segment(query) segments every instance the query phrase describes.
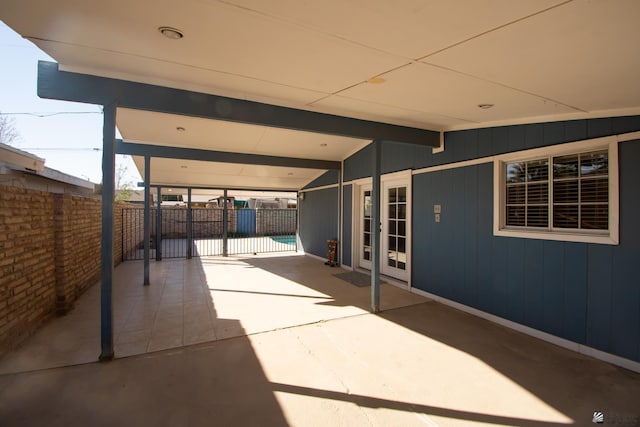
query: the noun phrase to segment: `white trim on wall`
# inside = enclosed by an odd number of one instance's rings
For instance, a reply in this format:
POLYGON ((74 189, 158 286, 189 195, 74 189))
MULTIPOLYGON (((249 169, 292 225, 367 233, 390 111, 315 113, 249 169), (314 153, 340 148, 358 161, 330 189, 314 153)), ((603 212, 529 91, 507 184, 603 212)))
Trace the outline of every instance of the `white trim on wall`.
POLYGON ((584 355, 589 356, 632 371, 640 373, 640 362, 634 361, 581 344, 555 336, 550 334, 494 315, 477 309, 439 296, 413 287, 410 292, 412 292, 435 301, 442 304, 473 315, 511 329, 550 343, 584 355))
POLYGON ((335 183, 337 184, 330 184, 322 186, 305 189, 298 190, 299 193, 304 193, 309 192, 322 190, 339 187, 339 183, 335 183))
POLYGON ((415 175, 434 172, 471 166, 493 162, 496 156, 489 156, 480 158, 457 162, 440 165, 418 169, 412 171, 412 174, 415 175))
POLYGON ((541 124, 580 120, 585 120, 603 118, 607 118, 627 116, 636 116, 640 115, 640 108, 639 107, 628 108, 612 110, 603 110, 588 112, 578 112, 570 114, 532 117, 527 119, 520 118, 503 120, 486 123, 478 123, 476 122, 447 127, 441 130, 445 132, 450 132, 464 130, 470 130, 509 126, 514 126, 530 124, 541 124))

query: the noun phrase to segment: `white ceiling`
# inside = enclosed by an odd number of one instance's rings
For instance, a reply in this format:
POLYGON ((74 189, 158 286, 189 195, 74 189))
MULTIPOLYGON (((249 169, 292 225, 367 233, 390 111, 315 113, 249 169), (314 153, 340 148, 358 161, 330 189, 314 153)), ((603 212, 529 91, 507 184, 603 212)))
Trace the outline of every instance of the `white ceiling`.
MULTIPOLYGON (((433 130, 448 130, 505 124, 618 115, 640 114, 640 56, 635 52, 640 35, 640 1, 480 0, 323 0, 180 0, 112 0, 108 2, 83 2, 75 0, 0 0, 0 19, 55 58, 62 69, 186 89, 314 111, 433 130), (182 40, 168 40, 157 31, 160 26, 172 26, 185 32, 182 40), (482 103, 496 104, 489 110, 477 108, 482 103), (373 77, 382 77, 383 83, 369 83, 373 77)), ((319 150, 320 136, 293 136, 265 129, 238 129, 235 124, 200 124, 197 119, 184 119, 185 135, 177 136, 170 129, 177 120, 148 113, 118 111, 118 126, 125 139, 152 143, 280 155, 340 160, 363 141, 333 141, 330 150, 319 150), (212 125, 223 138, 212 138, 212 125)))
MULTIPOLYGON (((230 122, 120 108, 116 113, 118 129, 127 142, 168 146, 297 158, 340 161, 367 145, 371 141, 352 138, 230 122)), ((155 184, 174 185, 190 184, 195 186, 212 187, 274 189, 298 190, 322 174, 324 170, 264 166, 153 158, 151 165, 151 182, 155 184)), ((142 177, 144 172, 144 158, 134 156, 134 161, 142 177)))

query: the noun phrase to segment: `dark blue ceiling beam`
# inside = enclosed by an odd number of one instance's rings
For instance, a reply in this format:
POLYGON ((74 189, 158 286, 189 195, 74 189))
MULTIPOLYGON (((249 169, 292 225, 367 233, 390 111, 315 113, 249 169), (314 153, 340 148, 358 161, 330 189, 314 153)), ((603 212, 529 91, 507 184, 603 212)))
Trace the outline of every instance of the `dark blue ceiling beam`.
POLYGON ((38 65, 38 95, 42 98, 103 105, 115 104, 119 107, 258 125, 366 139, 386 140, 437 147, 439 143, 439 133, 434 131, 351 118, 290 108, 190 91, 104 77, 61 71, 56 63, 40 61, 38 65))
POLYGON ((125 155, 146 156, 162 158, 205 161, 212 162, 243 164, 274 166, 323 170, 336 169, 340 169, 342 162, 335 161, 284 157, 243 153, 228 152, 178 147, 152 145, 146 144, 131 143, 118 139, 116 142, 116 153, 125 155))

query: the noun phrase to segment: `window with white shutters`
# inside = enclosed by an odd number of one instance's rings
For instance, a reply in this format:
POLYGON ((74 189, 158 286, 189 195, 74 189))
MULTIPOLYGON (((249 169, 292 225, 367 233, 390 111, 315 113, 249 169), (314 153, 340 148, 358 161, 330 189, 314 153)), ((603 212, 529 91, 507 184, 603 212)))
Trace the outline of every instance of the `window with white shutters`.
POLYGON ((496 160, 496 171, 498 175, 495 188, 499 193, 494 231, 498 235, 547 239, 608 243, 617 243, 617 203, 612 207, 612 200, 617 201, 618 184, 617 179, 617 145, 612 142, 602 144, 586 143, 587 149, 579 150, 580 144, 574 143, 561 146, 532 150, 523 153, 506 155, 496 160), (600 238, 615 237, 606 241, 600 238), (611 221, 613 212, 615 221, 611 221), (567 146, 574 149, 569 151, 567 146))

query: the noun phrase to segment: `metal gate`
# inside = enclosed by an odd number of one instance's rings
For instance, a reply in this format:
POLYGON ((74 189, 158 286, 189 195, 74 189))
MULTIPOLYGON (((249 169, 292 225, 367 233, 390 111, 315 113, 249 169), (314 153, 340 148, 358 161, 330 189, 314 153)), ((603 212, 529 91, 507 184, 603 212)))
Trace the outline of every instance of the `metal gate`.
MULTIPOLYGON (((151 208, 150 246, 152 259, 171 258, 185 258, 189 256, 218 256, 224 254, 224 208, 192 208, 190 217, 189 210, 183 207, 162 207, 158 217, 156 208, 151 208), (158 227, 160 232, 158 239, 158 227)), ((252 254, 274 252, 297 251, 297 209, 253 209, 227 209, 227 254, 231 255, 252 254)), ((144 258, 144 208, 125 208, 122 212, 122 260, 140 260, 144 258)))

